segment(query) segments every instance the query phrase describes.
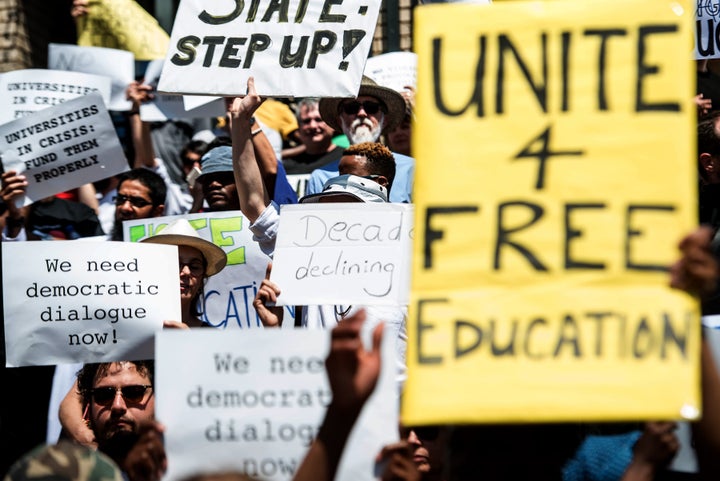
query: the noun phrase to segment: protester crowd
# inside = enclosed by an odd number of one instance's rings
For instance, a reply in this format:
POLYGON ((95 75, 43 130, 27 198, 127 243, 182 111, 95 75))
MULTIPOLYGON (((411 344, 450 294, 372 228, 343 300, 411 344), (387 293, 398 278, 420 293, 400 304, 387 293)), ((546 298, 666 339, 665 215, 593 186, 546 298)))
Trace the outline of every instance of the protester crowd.
MULTIPOLYGON (((412 202, 415 162, 410 148, 415 89, 410 86, 399 92, 363 76, 356 98, 306 98, 287 101, 260 98, 253 79, 248 80, 246 96, 226 99, 226 116, 208 120, 212 129, 188 130, 182 143, 164 136, 162 126, 141 120, 140 105, 153 99, 154 90, 140 79, 127 86, 126 95, 133 109, 123 113, 131 129, 127 141, 128 171, 21 207, 15 205, 29 183, 23 174, 13 170, 3 171, 0 194, 4 211, 0 221, 3 242, 88 239, 123 240, 122 221, 177 215, 179 220, 142 242, 177 245, 182 318, 165 320, 167 329, 214 328, 202 319, 204 282, 223 269, 228 261, 224 250, 199 237, 183 215, 202 212, 241 211, 269 264, 252 306, 266 330, 290 323, 300 329, 328 329, 331 341, 326 367, 333 398, 316 436, 293 480, 334 480, 343 450, 363 407, 377 383, 381 364, 380 339, 389 336, 395 350, 399 399, 405 376, 407 306, 317 305, 296 306, 294 320, 274 304, 283 288, 270 280, 282 205, 324 202, 412 202), (307 189, 298 192, 290 180, 296 174, 309 174, 307 189), (361 332, 372 333, 372 347, 363 346, 361 332)), ((477 481, 501 479, 586 480, 716 479, 720 474, 720 381, 709 347, 702 342, 702 376, 703 418, 692 425, 698 473, 673 472, 668 468, 679 448, 675 419, 649 422, 436 426, 398 426, 398 442, 366 456, 377 460, 384 480, 477 481)), ((168 466, 162 436, 166 428, 155 419, 154 362, 150 360, 2 369, 3 399, 0 403, 3 460, 2 469, 7 481, 38 479, 159 481, 168 466)), ((720 107, 714 100, 717 85, 707 83, 708 74, 698 76, 698 161, 700 228, 683 239, 678 262, 671 267, 668 284, 702 298, 703 314, 718 314, 718 270, 720 213, 720 107)), ((213 472, 211 465, 201 479, 250 479, 241 472, 213 472)), ((698 70, 707 72, 706 62, 698 70)))

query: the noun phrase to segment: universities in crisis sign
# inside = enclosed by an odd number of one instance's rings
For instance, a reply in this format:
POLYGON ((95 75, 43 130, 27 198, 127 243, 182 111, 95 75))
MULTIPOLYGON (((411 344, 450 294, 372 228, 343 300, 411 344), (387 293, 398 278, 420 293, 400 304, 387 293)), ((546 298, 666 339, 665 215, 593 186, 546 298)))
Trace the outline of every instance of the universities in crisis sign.
POLYGON ((619 2, 506 2, 487 5, 427 5, 415 9, 415 44, 418 54, 417 120, 413 136, 416 159, 414 257, 408 340, 408 376, 401 416, 405 424, 692 418, 699 416, 699 373, 700 318, 697 300, 669 286, 668 266, 678 257, 677 242, 697 224, 692 48, 692 10, 688 2, 635 0, 619 2))

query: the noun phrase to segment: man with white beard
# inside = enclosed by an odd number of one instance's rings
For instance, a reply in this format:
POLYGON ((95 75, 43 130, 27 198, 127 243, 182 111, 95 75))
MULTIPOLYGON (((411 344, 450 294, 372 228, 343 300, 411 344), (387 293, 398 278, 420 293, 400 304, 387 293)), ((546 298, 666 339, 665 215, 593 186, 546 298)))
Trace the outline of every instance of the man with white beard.
MULTIPOLYGON (((388 133, 403 120, 407 109, 405 100, 399 92, 379 85, 368 77, 363 76, 357 98, 321 98, 319 105, 320 114, 326 124, 338 131, 342 131, 347 137, 351 145, 367 142, 378 142, 383 132, 388 133)), ((411 199, 415 162, 414 158, 393 152, 396 164, 396 175, 389 194, 390 202, 410 203, 411 199)), ((330 178, 351 172, 339 172, 339 160, 313 170, 307 185, 306 195, 322 192, 325 182, 330 178)))

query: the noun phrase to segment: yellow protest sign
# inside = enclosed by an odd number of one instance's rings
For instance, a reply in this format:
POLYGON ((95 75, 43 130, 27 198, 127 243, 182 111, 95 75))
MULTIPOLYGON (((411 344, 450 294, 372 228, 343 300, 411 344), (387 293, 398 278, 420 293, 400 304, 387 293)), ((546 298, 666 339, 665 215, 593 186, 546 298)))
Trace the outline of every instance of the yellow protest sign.
POLYGON ((130 51, 134 54, 136 60, 147 60, 164 59, 169 45, 169 36, 152 16, 133 0, 89 0, 88 5, 88 13, 78 18, 77 24, 78 32, 78 45, 104 47, 130 51))
POLYGON ((652 0, 606 1, 501 2, 490 5, 428 5, 415 9, 415 44, 418 55, 417 121, 414 125, 413 149, 417 162, 414 192, 416 207, 412 287, 408 335, 408 377, 403 398, 402 417, 404 424, 694 418, 699 415, 699 364, 700 318, 697 300, 669 287, 668 266, 678 257, 677 242, 697 224, 694 86, 691 31, 692 13, 688 3, 652 0))

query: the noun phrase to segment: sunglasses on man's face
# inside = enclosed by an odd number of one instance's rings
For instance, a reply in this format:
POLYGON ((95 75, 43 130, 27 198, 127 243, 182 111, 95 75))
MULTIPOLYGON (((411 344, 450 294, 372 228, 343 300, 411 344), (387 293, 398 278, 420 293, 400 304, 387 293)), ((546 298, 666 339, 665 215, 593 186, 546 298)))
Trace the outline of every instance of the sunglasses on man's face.
POLYGON ((355 115, 359 112, 361 107, 369 115, 373 115, 378 113, 382 108, 382 104, 372 101, 367 101, 361 102, 355 101, 345 102, 346 103, 341 104, 341 110, 346 114, 351 115, 355 115))
POLYGON ((120 206, 124 204, 129 201, 131 205, 137 208, 141 208, 152 204, 152 202, 146 200, 140 197, 128 196, 121 194, 117 194, 114 198, 115 205, 120 206))
POLYGON ((414 431, 417 437, 422 441, 433 441, 437 439, 439 435, 439 428, 436 426, 418 426, 414 427, 404 427, 400 429, 400 435, 402 439, 407 439, 409 436, 411 431, 414 431))
POLYGON ((95 388, 90 391, 92 399, 96 404, 103 406, 108 406, 112 404, 116 396, 116 392, 120 392, 126 404, 140 404, 144 401, 147 390, 153 387, 150 385, 128 385, 130 386, 114 387, 110 386, 106 387, 95 388))

